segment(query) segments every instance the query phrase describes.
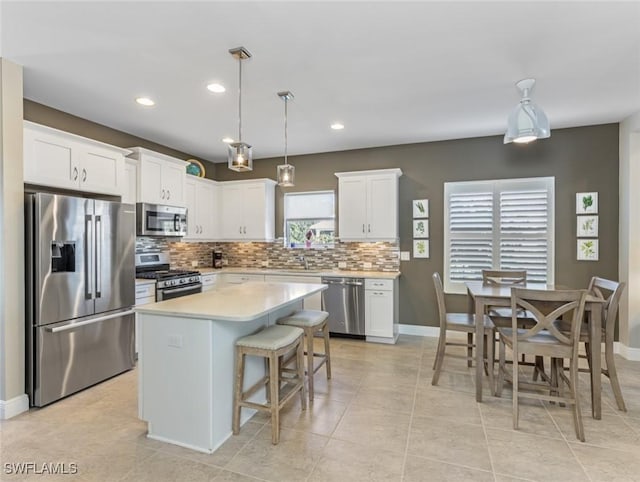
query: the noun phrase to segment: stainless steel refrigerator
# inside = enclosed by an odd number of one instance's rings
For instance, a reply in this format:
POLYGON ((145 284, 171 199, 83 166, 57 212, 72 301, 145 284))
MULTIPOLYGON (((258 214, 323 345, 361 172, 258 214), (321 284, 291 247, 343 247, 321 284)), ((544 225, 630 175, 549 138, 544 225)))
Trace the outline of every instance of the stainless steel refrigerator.
POLYGON ((26 195, 26 276, 27 388, 32 406, 43 406, 134 367, 134 316, 132 308, 135 302, 135 206, 122 203, 41 193, 26 195))

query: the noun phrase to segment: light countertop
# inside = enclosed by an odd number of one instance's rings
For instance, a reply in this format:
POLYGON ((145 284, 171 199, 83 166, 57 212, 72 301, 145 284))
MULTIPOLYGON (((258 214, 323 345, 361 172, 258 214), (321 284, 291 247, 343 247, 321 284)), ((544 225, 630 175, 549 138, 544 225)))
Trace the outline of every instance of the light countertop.
POLYGON ((168 300, 134 308, 137 313, 202 319, 240 322, 253 321, 281 307, 328 288, 322 284, 249 282, 244 284, 224 285, 202 293, 168 300))
POLYGON ((360 271, 338 270, 318 270, 259 268, 249 268, 227 267, 220 269, 216 269, 209 267, 198 267, 196 268, 191 268, 199 271, 203 274, 247 274, 270 275, 295 276, 321 277, 326 276, 379 279, 395 279, 400 276, 401 272, 377 271, 360 271))

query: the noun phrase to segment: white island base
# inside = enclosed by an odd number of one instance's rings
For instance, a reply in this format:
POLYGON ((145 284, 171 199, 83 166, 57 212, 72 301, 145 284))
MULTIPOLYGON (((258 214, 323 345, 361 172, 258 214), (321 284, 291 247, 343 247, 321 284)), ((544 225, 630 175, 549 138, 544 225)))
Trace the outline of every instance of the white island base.
MULTIPOLYGON (((206 453, 213 453, 232 434, 233 390, 235 375, 235 341, 239 338, 251 334, 302 307, 302 299, 327 287, 319 284, 248 283, 223 287, 208 292, 140 307, 136 311, 140 325, 139 384, 139 417, 148 422, 148 437, 206 453)), ((247 357, 245 369, 245 388, 249 387, 265 375, 264 358, 247 357)), ((245 423, 256 411, 243 407, 241 423, 245 423)), ((255 395, 254 401, 264 402, 266 393, 262 390, 255 395)))

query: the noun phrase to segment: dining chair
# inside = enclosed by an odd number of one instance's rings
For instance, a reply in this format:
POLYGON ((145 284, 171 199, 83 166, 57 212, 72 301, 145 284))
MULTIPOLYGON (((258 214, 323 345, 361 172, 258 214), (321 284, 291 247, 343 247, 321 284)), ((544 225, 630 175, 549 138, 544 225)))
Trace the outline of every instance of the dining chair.
MULTIPOLYGON (((605 300, 602 306, 602 340, 605 345, 605 365, 600 372, 609 378, 618 409, 626 412, 626 407, 617 374, 614 352, 614 340, 616 321, 620 299, 626 285, 624 282, 618 282, 598 277, 592 277, 587 290, 593 295, 605 300)), ((589 369, 581 369, 580 371, 591 372, 590 359, 590 335, 588 323, 581 323, 580 340, 585 346, 586 358, 589 362, 589 369)), ((559 319, 555 324, 561 331, 565 332, 569 330, 567 322, 559 319)), ((593 386, 591 388, 593 394, 593 386)))
MULTIPOLYGON (((470 363, 473 359, 473 349, 475 345, 473 342, 473 338, 476 328, 474 314, 468 313, 448 313, 446 309, 443 286, 439 273, 435 272, 432 276, 436 294, 439 316, 439 337, 437 349, 433 367, 432 385, 437 385, 442 367, 446 346, 465 346, 467 349, 467 361, 470 363), (467 333, 467 343, 452 342, 448 342, 446 338, 448 330, 467 333)), ((494 344, 488 342, 495 338, 495 329, 493 324, 488 316, 484 315, 483 324, 484 328, 485 344, 487 348, 487 354, 486 361, 490 387, 495 387, 493 366, 494 356, 494 344)))
POLYGON ((519 319, 513 314, 511 328, 498 327, 499 339, 499 365, 496 395, 501 396, 505 380, 511 381, 513 390, 513 428, 518 429, 519 405, 520 398, 530 398, 570 404, 572 408, 576 435, 580 441, 585 441, 578 392, 578 348, 587 290, 551 291, 511 288, 511 309, 514 314, 521 308, 532 314, 535 325, 530 328, 520 328, 519 319), (546 356, 551 358, 551 382, 520 381, 518 357, 522 354, 538 356, 546 356), (560 331, 554 322, 561 318, 570 316, 570 330, 566 332, 560 331), (506 367, 506 346, 513 351, 511 374, 506 367), (564 373, 561 362, 565 359, 569 359, 569 378, 564 373), (543 390, 543 392, 521 392, 521 388, 536 390, 543 390), (564 383, 568 388, 568 394, 565 394, 564 383))

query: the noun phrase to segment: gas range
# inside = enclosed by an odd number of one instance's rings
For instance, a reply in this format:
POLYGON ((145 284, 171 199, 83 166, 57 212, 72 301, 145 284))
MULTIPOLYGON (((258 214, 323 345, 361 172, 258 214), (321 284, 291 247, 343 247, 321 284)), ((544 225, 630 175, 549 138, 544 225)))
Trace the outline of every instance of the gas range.
POLYGON ((156 286, 156 300, 160 301, 183 296, 202 292, 202 288, 201 277, 199 271, 185 270, 173 270, 169 269, 169 252, 149 252, 136 254, 136 278, 153 279, 157 281, 156 286))

